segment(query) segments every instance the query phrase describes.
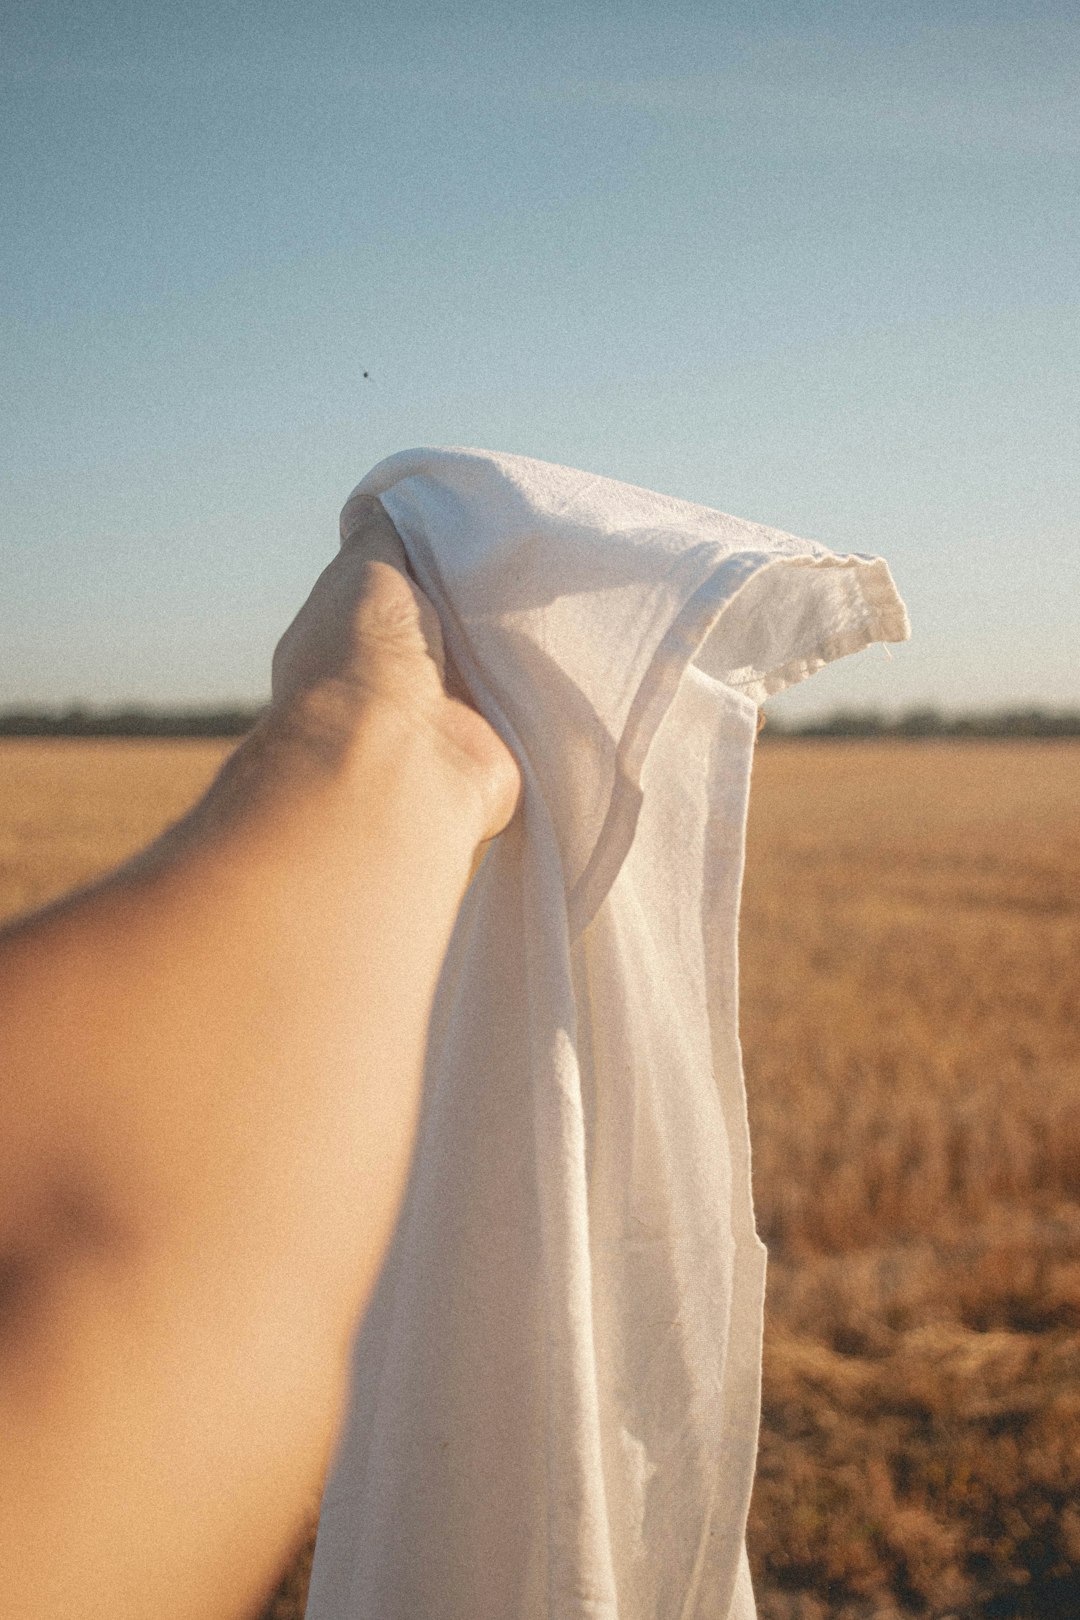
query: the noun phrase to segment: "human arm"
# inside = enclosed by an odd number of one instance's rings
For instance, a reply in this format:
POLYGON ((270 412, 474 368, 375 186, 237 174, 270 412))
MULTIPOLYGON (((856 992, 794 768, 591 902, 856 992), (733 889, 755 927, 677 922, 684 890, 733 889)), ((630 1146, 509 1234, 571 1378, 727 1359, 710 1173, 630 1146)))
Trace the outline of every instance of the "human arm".
POLYGON ((273 705, 193 811, 125 869, 0 935, 0 1429, 0 1591, 23 1620, 107 1613, 111 1620, 211 1620, 250 1613, 268 1587, 320 1482, 344 1400, 348 1345, 379 1270, 404 1188, 416 1118, 428 1015, 440 966, 478 844, 508 820, 518 791, 514 762, 483 721, 443 690, 437 625, 400 571, 404 557, 381 508, 370 507, 361 540, 328 567, 275 656, 273 705))

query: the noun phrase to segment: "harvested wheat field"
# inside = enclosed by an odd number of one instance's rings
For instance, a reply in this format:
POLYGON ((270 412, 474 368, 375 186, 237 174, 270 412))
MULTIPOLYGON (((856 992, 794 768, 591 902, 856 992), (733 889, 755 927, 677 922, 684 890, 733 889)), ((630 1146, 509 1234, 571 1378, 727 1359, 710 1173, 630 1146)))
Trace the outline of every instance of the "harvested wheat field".
MULTIPOLYGON (((760 1226, 771 1253, 761 1452, 749 1536, 762 1620, 899 1620, 899 1616, 1052 1620, 1080 1616, 1080 743, 837 743, 780 741, 758 750, 743 921, 743 1024, 760 1226)), ((232 745, 200 743, 19 741, 0 745, 0 912, 37 905, 121 858, 184 808, 232 745)), ((302 1614, 303 1553, 267 1612, 282 1620, 302 1614)))

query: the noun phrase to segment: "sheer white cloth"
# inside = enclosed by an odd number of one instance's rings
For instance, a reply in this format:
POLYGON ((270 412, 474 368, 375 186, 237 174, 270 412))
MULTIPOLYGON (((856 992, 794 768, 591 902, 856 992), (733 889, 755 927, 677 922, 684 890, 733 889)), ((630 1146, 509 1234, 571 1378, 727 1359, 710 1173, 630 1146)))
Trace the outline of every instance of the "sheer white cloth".
POLYGON ((747 1620, 754 1611, 743 1540, 757 1441, 765 1252, 753 1226, 747 1122, 737 1030, 737 917, 757 702, 842 654, 908 635, 906 615, 884 561, 847 555, 704 508, 561 467, 491 452, 418 450, 386 459, 353 492, 379 494, 442 621, 446 646, 475 703, 512 747, 524 775, 524 808, 491 848, 465 899, 441 979, 431 1028, 424 1108, 408 1194, 376 1296, 356 1342, 351 1405, 323 1502, 307 1614, 311 1620, 747 1620))

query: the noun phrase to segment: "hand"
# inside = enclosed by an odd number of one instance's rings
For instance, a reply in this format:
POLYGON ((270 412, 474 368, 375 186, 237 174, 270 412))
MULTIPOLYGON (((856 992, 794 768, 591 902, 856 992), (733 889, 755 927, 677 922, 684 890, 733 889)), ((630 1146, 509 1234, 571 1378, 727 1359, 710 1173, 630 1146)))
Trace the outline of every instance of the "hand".
POLYGON ((478 847, 512 816, 521 782, 513 757, 483 718, 447 689, 437 615, 409 578, 404 551, 381 506, 362 506, 350 541, 323 574, 274 654, 272 703, 194 807, 135 860, 0 936, 0 1330, 0 1607, 27 1620, 99 1614, 209 1620, 255 1610, 324 1476, 346 1404, 351 1340, 380 1274, 405 1192, 423 1090, 424 1058, 438 980, 478 847))
POLYGON ((438 615, 411 577, 404 546, 379 500, 365 495, 351 506, 348 537, 337 556, 322 572, 309 597, 275 649, 272 673, 273 707, 300 709, 337 728, 350 726, 369 703, 427 734, 441 759, 478 800, 484 839, 496 835, 512 817, 520 794, 520 773, 512 754, 488 723, 460 696, 460 684, 447 665, 438 615))

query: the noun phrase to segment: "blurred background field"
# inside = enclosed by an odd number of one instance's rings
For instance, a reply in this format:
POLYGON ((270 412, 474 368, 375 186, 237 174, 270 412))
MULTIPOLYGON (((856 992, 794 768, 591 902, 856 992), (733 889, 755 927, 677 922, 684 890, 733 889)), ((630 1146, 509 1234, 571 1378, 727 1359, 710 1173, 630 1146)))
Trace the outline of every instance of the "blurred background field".
POLYGON ((758 751, 743 919, 743 1022, 759 1223, 770 1252, 763 1428, 750 1545, 767 1620, 833 1620, 904 1615, 1065 1618, 1080 1614, 1080 748, 1075 744, 830 744, 791 742, 758 751))
MULTIPOLYGON (((760 748, 755 766, 742 936, 743 1027, 759 1221, 770 1255, 762 1438, 749 1538, 762 1620, 1062 1619, 1080 1614, 1080 741, 779 741, 760 748)), ((207 740, 0 741, 0 916, 38 905, 118 861, 186 808, 234 744, 207 740)), ((299 1620, 309 1547, 303 1549, 266 1612, 279 1620, 299 1620)))

